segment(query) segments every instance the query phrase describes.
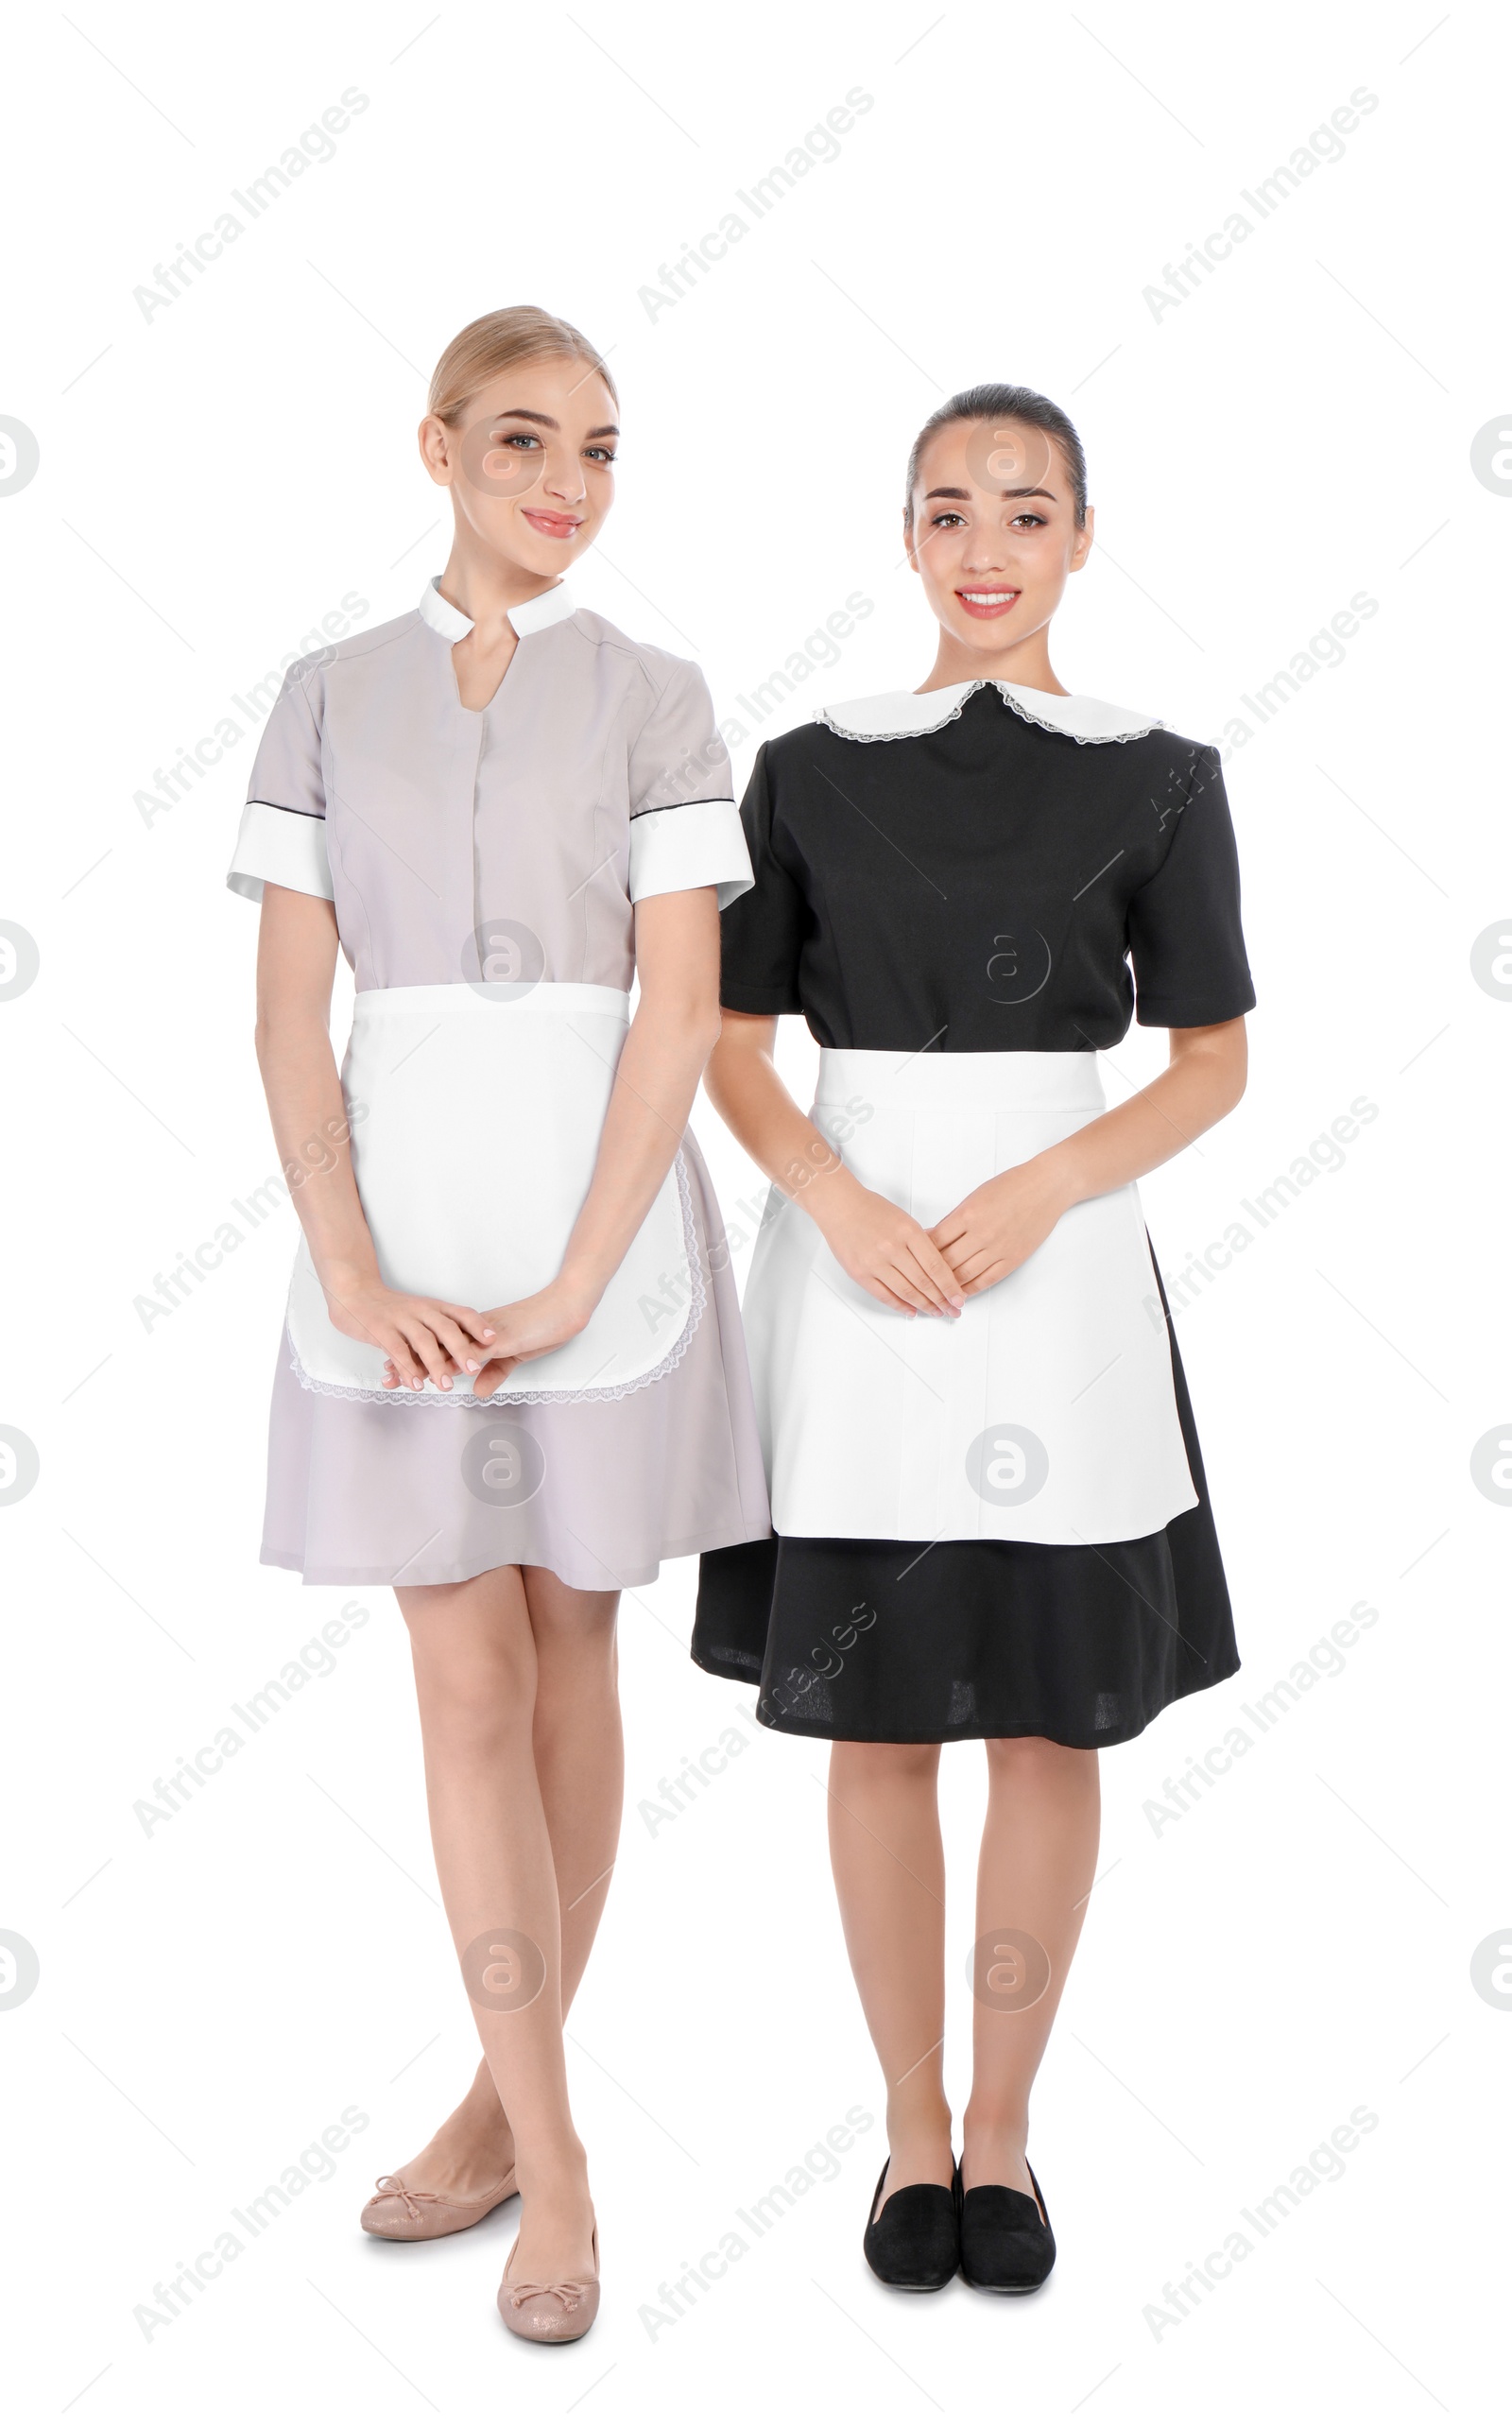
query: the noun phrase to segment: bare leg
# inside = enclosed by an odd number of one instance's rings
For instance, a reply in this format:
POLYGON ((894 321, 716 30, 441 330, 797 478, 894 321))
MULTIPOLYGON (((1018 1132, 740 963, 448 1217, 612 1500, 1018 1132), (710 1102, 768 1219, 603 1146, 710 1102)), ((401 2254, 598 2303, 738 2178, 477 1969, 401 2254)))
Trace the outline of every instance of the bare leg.
MULTIPOLYGON (((536 1768, 559 1888, 562 2007, 565 2016, 580 1982, 608 1895, 622 1811, 624 1761, 615 1643, 616 1594, 569 1589, 549 1571, 528 1567, 522 1572, 537 1655, 534 1746, 536 1768)), ((485 2056, 462 2102, 413 2161, 398 2171, 412 2187, 465 2198, 480 2196, 504 2178, 514 2161, 514 2139, 485 2056)))
MULTIPOLYGON (((561 1952, 558 1883, 534 1752, 538 1655, 524 1582, 517 1568, 502 1568, 455 1585, 403 1589, 397 1596, 410 1634, 421 1716, 433 1846, 448 1917, 459 1954, 496 1933, 513 1934, 545 1976, 538 1993, 520 2006, 473 2003, 473 2012, 499 2099, 513 2131, 523 2214, 514 2277, 544 2282, 591 2272, 593 2211, 584 2152, 571 2116, 562 2038, 561 1952)), ((482 1962, 469 1962, 469 1989, 482 1987, 482 1962)))
POLYGON ((616 1855, 624 1792, 624 1744, 618 1688, 616 1634, 618 1594, 572 1590, 547 1569, 528 1568, 523 1572, 539 1664, 533 1748, 560 1894, 562 2010, 567 2010, 582 1978, 608 1897, 616 1855))
POLYGON ((832 1862, 850 1964, 887 2089, 886 2124, 890 2161, 885 2196, 909 2183, 952 2183, 951 2116, 943 2087, 944 1979, 944 1863, 937 1805, 938 1746, 893 1746, 836 1742, 832 1748, 829 1814, 832 1862))
MULTIPOLYGON (((996 2182, 1033 2196, 1025 2157, 1030 2092, 1050 2034, 1082 1924, 1095 1870, 1101 1817, 1097 1752, 1062 1747, 1044 1739, 988 1740, 988 1804, 980 1854, 976 1916, 977 1941, 1000 1930, 1031 1935, 1049 1957, 1049 1986, 1031 2006, 1005 2010, 978 1995, 975 2005, 973 2082, 964 2119, 962 2170, 965 2188, 996 2182)), ((1010 1953, 1003 1975, 1005 1996, 1013 1996, 1014 1960, 1010 1953)))

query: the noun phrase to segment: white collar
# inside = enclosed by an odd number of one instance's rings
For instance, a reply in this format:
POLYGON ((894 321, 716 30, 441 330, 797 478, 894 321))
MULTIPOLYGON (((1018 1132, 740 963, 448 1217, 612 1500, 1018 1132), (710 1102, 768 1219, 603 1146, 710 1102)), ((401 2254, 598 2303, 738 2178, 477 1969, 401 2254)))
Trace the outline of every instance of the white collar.
MULTIPOLYGON (((574 614, 577 609, 565 581, 508 611, 508 620, 518 638, 532 634, 574 614)), ((433 577, 422 593, 417 608, 422 622, 452 644, 460 641, 472 629, 474 622, 439 593, 439 577, 433 577)))
MULTIPOLYGON (((990 679, 979 679, 923 693, 892 693, 822 708, 816 718, 841 736, 862 741, 910 738, 934 732, 960 716, 966 700, 990 679)), ((1004 704, 1028 722, 1085 743, 1132 740, 1160 728, 1162 721, 1081 695, 1057 695, 991 678, 1004 704)))

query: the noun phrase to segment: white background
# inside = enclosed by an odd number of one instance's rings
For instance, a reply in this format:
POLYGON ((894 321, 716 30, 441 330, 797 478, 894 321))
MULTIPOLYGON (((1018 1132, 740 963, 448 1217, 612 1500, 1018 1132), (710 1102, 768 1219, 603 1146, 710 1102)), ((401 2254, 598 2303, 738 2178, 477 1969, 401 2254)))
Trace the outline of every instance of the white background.
MULTIPOLYGON (((9 42, 6 413, 37 436, 37 476, 4 497, 9 852, 0 913, 37 940, 41 975, 0 1009, 9 1095, 6 1422, 37 1446, 41 1479, 0 1513, 7 1558, 4 1925, 38 1952, 40 1985, 0 2015, 12 2126, 0 2198, 17 2419, 580 2419, 974 2418, 1114 2420, 1476 2418, 1505 2372, 1493 2334, 1511 2014, 1471 1984, 1473 1951, 1512 1933, 1503 1784, 1507 1508, 1471 1481, 1471 1449, 1512 1412, 1505 1352, 1505 997, 1472 975, 1472 943, 1507 915, 1502 605, 1512 484, 1472 471, 1471 441, 1512 406, 1497 186, 1508 64, 1493 11, 1415 0, 1349 7, 820 8, 400 7, 103 8, 18 20, 9 42), (627 1818, 610 1910, 572 2025, 574 2087, 602 2223, 605 2308, 588 2342, 548 2353, 506 2339, 491 2303, 515 2213, 430 2248, 387 2248, 356 2231, 366 2188, 421 2144, 472 2074, 476 2046, 434 1887, 405 1644, 388 1594, 315 1590, 257 1564, 266 1403, 295 1221, 286 1205, 150 1332, 132 1302, 275 1167, 249 1037, 255 919, 222 885, 255 736, 230 704, 354 591, 372 623, 405 610, 447 546, 413 436, 435 355, 479 311, 527 300, 565 313, 610 353, 626 420, 619 508, 578 593, 638 635, 702 658, 723 715, 859 590, 875 611, 762 731, 926 674, 933 634, 898 545, 902 466, 919 421, 959 384, 1021 378, 1066 404, 1087 440, 1100 543, 1057 627, 1060 679, 1210 739, 1359 592, 1379 611, 1228 760, 1258 995, 1250 1091, 1235 1116, 1143 1191, 1162 1265, 1177 1268, 1363 1095, 1378 1117, 1178 1317, 1246 1666, 1105 1760, 1105 1868, 1037 2099, 1032 2144, 1062 2257, 1034 2303, 887 2297, 860 2258, 881 2126, 673 2325, 640 2314, 852 2107, 882 2107, 827 1879, 821 1748, 757 1731, 743 1696, 688 1663, 694 1564, 625 1599, 627 1818), (370 1613, 335 1664, 150 1836, 132 1808, 349 1600, 370 1613), (172 2322, 145 2336, 132 2313, 351 2106, 370 2121, 341 2159, 172 2322), (695 289, 653 317, 639 291, 857 87, 874 106, 695 289), (352 86, 369 101, 336 144, 165 309, 132 295, 352 86), (1144 2313, 1359 2106, 1380 2120, 1348 2161, 1175 2326, 1144 2313), (1242 1712, 1360 1602, 1379 1613, 1345 1660, 1261 1736, 1242 1712), (1379 106, 1264 221, 1240 200, 1364 86, 1379 106), (748 1742, 696 1804, 653 1833, 637 1805, 729 1725, 748 1742), (1155 311, 1143 291, 1237 208, 1254 231, 1187 299, 1155 311), (150 824, 134 798, 228 714, 243 738, 150 824), (1253 1747, 1175 1821, 1147 1814, 1163 1782, 1241 1725, 1253 1747)), ((948 1752, 952 2084, 965 2097, 978 1748, 948 1752)), ((731 1216, 755 1178, 705 1106, 696 1124, 731 1216)), ((1162 1041, 1135 1033, 1105 1067, 1114 1094, 1158 1068, 1162 1041)))

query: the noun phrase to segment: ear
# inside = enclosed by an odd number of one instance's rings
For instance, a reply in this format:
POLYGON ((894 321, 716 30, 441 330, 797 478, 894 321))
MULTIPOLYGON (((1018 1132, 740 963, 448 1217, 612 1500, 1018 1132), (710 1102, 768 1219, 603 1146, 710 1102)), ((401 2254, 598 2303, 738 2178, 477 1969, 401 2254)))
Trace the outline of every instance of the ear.
POLYGON ((917 575, 920 571, 916 551, 913 518, 909 509, 906 506, 902 512, 903 531, 903 542, 906 557, 911 570, 917 575))
POLYGON ((1077 532, 1071 556, 1070 570, 1074 572, 1082 569, 1091 551, 1094 536, 1095 509, 1089 505, 1084 526, 1077 532))
POLYGON ((454 434, 438 416, 427 415, 418 427, 418 443, 422 461, 432 480, 440 486, 450 486, 454 477, 455 466, 452 450, 454 434))

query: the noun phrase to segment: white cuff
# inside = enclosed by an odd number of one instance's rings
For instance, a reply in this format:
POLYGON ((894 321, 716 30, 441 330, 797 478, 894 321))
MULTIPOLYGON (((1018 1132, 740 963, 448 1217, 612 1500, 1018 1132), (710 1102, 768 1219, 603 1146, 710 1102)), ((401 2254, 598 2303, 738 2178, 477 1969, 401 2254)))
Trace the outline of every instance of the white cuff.
POLYGON ((265 881, 330 901, 334 900, 323 819, 256 801, 246 804, 236 848, 226 881, 231 890, 261 904, 265 881))
POLYGON ((692 802, 637 813, 630 820, 629 897, 632 903, 659 894, 715 886, 720 911, 754 886, 753 873, 740 815, 732 799, 692 802))

